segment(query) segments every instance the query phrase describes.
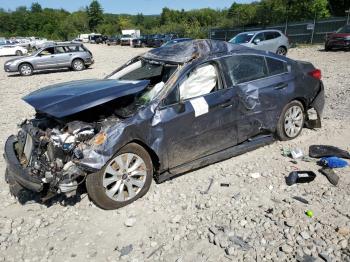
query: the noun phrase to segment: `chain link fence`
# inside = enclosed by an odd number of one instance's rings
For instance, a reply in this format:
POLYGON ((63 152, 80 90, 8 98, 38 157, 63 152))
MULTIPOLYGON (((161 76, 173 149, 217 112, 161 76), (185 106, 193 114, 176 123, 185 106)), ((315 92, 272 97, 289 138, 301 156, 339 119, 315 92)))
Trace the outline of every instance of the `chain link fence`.
POLYGON ((328 19, 316 20, 312 20, 300 22, 287 23, 278 25, 267 26, 263 27, 238 27, 230 29, 211 29, 209 33, 209 38, 219 40, 229 41, 232 38, 239 33, 247 31, 252 31, 270 29, 274 29, 279 30, 286 34, 289 39, 291 44, 309 43, 323 43, 325 39, 326 34, 333 32, 347 23, 347 17, 333 17, 328 19))

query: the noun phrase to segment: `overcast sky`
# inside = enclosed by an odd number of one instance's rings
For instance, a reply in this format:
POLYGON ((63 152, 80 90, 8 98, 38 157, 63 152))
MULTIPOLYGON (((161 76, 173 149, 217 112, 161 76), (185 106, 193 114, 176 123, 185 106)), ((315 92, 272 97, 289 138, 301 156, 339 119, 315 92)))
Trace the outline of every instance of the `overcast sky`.
MULTIPOLYGON (((253 2, 250 0, 129 0, 99 0, 105 12, 112 13, 122 13, 135 14, 139 13, 148 14, 160 14, 163 7, 168 7, 174 9, 183 9, 187 10, 210 7, 215 9, 217 8, 221 9, 229 7, 234 1, 241 3, 253 2)), ((86 0, 40 0, 36 1, 30 0, 0 0, 0 7, 6 9, 15 10, 19 6, 25 6, 29 7, 33 2, 39 2, 43 8, 47 7, 52 8, 62 8, 69 11, 75 11, 88 5, 92 1, 86 0)))

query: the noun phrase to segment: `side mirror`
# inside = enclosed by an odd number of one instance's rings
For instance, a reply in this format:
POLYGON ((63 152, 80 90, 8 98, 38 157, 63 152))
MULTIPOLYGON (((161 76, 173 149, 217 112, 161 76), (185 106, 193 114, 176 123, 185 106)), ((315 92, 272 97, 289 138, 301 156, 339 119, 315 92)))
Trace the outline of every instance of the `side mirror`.
POLYGON ((257 44, 261 42, 261 40, 259 39, 254 39, 253 43, 257 45, 257 44))

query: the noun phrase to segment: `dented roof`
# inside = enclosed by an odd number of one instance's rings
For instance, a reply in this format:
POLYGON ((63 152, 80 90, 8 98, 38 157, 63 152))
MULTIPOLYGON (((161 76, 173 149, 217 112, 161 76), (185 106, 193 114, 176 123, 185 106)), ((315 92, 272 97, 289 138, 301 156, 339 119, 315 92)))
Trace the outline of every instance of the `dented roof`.
POLYGON ((202 57, 208 57, 212 55, 219 54, 223 55, 237 51, 250 49, 246 47, 222 41, 206 39, 199 39, 190 41, 182 42, 169 46, 160 47, 160 48, 153 49, 143 55, 144 58, 149 59, 168 62, 177 63, 185 63, 190 61, 195 58, 202 57))

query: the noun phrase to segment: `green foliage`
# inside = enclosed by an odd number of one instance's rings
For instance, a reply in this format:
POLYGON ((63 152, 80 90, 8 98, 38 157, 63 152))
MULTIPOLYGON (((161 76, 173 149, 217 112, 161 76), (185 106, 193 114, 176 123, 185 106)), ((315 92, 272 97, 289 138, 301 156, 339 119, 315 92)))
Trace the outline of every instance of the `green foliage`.
POLYGON ((100 4, 97 0, 93 0, 90 4, 88 8, 87 7, 88 21, 90 30, 95 31, 97 27, 103 20, 103 10, 100 4))
POLYGON ((245 4, 234 2, 228 9, 217 10, 206 8, 188 11, 182 10, 174 10, 164 7, 160 15, 145 15, 141 13, 135 15, 103 13, 102 5, 96 0, 92 0, 86 9, 70 13, 62 9, 42 8, 39 3, 35 2, 28 8, 22 5, 14 11, 6 11, 0 8, 0 36, 37 36, 57 40, 73 39, 79 34, 93 32, 97 32, 108 35, 120 34, 122 29, 140 29, 143 34, 168 33, 176 33, 183 37, 202 38, 207 38, 209 28, 216 27, 229 28, 236 26, 256 26, 284 23, 288 14, 288 21, 298 21, 315 18, 319 19, 333 15, 345 15, 345 8, 349 8, 349 0, 263 0, 245 4))

